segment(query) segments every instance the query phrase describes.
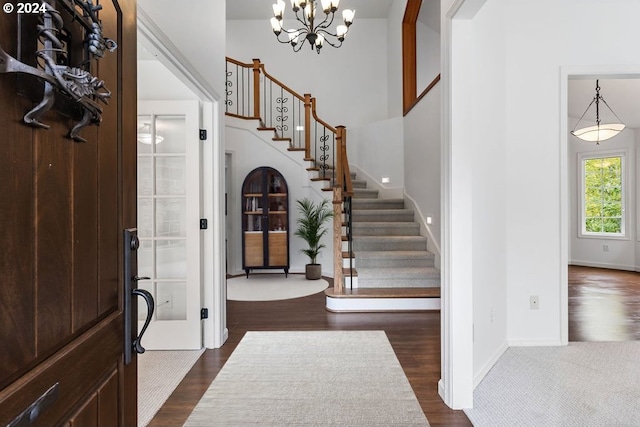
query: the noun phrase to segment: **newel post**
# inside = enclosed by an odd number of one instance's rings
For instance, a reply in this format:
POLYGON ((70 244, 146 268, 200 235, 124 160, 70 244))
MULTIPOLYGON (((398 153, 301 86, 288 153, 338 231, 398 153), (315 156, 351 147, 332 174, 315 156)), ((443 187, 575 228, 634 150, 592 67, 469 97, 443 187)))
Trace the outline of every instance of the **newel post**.
POLYGON ((254 113, 253 111, 254 118, 260 118, 260 59, 253 59, 253 103, 254 103, 253 107, 254 113))
POLYGON ((342 209, 343 200, 341 187, 337 187, 333 189, 333 211, 334 215, 333 219, 334 229, 333 237, 334 269, 334 292, 342 292, 344 285, 343 270, 342 247, 342 224, 343 220, 342 209))
POLYGON ((305 120, 304 124, 305 146, 305 160, 311 158, 311 137, 310 139, 311 131, 311 117, 312 101, 311 94, 304 94, 305 120))

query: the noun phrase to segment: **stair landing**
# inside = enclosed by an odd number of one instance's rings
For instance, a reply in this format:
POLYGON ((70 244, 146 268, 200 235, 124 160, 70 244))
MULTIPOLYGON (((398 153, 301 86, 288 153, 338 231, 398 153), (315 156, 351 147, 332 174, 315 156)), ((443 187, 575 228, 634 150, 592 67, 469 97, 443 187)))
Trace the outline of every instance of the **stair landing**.
POLYGON ((440 287, 420 288, 363 288, 347 289, 337 292, 332 288, 325 290, 326 302, 326 310, 333 312, 377 312, 386 311, 390 312, 401 311, 417 311, 440 310, 440 287))

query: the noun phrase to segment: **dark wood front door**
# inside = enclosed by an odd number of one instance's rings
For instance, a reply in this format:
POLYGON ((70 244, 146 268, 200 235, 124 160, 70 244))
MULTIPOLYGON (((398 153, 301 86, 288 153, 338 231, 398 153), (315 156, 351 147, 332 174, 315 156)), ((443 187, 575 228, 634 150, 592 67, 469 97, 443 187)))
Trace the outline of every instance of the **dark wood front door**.
MULTIPOLYGON (((123 291, 123 229, 136 226, 136 19, 135 0, 101 0, 102 9, 98 13, 104 36, 114 40, 118 47, 98 61, 92 61, 91 74, 104 82, 112 94, 107 105, 103 105, 102 124, 86 126, 79 132, 86 142, 79 142, 67 137, 75 122, 57 105, 40 117, 49 129, 24 125, 23 116, 39 102, 26 94, 30 90, 43 93, 43 81, 21 74, 0 72, 0 425, 79 426, 132 426, 137 424, 136 359, 126 366, 123 359, 124 340, 123 291)), ((20 21, 16 9, 9 14, 6 9, 0 15, 0 47, 14 58, 21 58, 20 50, 25 49, 23 33, 36 34, 36 28, 24 28, 30 20, 20 21)), ((69 37, 71 48, 86 49, 82 37, 73 39, 73 28, 70 33, 58 32, 57 37, 69 37)), ((70 0, 46 0, 55 7, 62 7, 62 3, 73 4, 70 0)), ((72 29, 77 22, 70 21, 64 23, 72 29)), ((42 37, 36 47, 43 48, 42 37)))

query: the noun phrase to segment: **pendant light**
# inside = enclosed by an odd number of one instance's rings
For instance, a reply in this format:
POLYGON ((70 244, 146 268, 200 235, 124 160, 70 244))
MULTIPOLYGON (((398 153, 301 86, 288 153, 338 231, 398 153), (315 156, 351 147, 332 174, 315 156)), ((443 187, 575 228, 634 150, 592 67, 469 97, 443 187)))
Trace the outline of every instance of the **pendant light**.
POLYGON ((571 134, 582 140, 597 143, 612 138, 622 131, 625 127, 615 113, 600 94, 599 80, 596 80, 596 94, 595 96, 572 131, 571 134), (601 123, 599 111, 600 101, 609 109, 619 122, 620 123, 611 123, 603 124, 601 123), (588 111, 595 102, 596 116, 596 125, 576 129, 588 111))

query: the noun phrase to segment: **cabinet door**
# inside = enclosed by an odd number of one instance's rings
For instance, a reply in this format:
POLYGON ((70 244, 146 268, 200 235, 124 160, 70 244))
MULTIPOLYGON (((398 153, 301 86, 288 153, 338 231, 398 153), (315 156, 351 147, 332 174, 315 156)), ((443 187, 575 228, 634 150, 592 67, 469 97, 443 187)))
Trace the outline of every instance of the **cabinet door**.
POLYGON ((288 191, 286 182, 281 174, 273 169, 266 170, 267 196, 268 220, 268 266, 288 266, 288 191))
POLYGON ((264 195, 264 170, 261 168, 255 170, 248 175, 243 185, 243 191, 242 195, 243 205, 244 267, 261 267, 265 265, 264 248, 264 240, 263 236, 264 232, 263 223, 264 195))

